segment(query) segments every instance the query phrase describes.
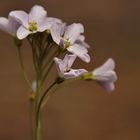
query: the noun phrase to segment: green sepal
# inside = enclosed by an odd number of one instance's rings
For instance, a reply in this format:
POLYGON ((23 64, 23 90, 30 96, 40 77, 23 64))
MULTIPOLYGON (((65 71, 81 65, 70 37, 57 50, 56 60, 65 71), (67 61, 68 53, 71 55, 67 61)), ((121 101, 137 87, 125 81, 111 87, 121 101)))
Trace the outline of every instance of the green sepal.
POLYGON ((87 80, 92 80, 93 79, 93 75, 92 72, 87 72, 82 75, 82 79, 87 80))

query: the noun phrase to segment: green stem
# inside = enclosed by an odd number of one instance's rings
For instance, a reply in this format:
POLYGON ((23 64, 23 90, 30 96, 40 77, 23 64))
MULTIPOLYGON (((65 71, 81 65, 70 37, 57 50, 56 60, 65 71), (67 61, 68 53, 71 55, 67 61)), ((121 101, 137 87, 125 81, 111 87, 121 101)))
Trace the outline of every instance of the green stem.
POLYGON ((42 103, 44 99, 47 94, 53 87, 54 86, 57 84, 57 81, 56 81, 49 86, 49 87, 44 93, 40 99, 38 105, 36 113, 36 140, 41 140, 41 111, 40 113, 41 109, 40 111, 42 103))
MULTIPOLYGON (((48 100, 49 98, 49 94, 47 94, 52 92, 48 92, 57 84, 58 84, 58 79, 55 81, 54 81, 44 93, 41 97, 38 104, 36 115, 36 140, 41 140, 41 121, 40 123, 41 117, 41 110, 45 104, 43 104, 44 100, 44 99, 48 100), (44 97, 48 97, 46 98, 44 97)), ((75 81, 82 79, 80 78, 82 77, 78 77, 71 80, 67 80, 66 82, 63 83, 65 84, 75 81)))
POLYGON ((26 72, 25 69, 22 57, 20 47, 18 47, 18 55, 21 68, 24 78, 27 84, 32 91, 32 86, 30 80, 29 80, 26 72))
POLYGON ((43 86, 42 83, 42 64, 40 58, 40 56, 41 50, 39 50, 37 49, 41 46, 37 46, 36 41, 35 43, 35 39, 33 36, 32 38, 28 38, 28 40, 30 44, 32 49, 33 61, 34 66, 36 74, 36 78, 37 86, 35 95, 35 99, 34 104, 35 102, 34 106, 35 104, 34 108, 35 106, 35 121, 34 119, 35 123, 35 140, 41 140, 41 136, 40 129, 41 129, 40 124, 40 116, 38 119, 38 125, 36 122, 36 115, 38 104, 40 97, 40 96, 42 92, 43 87, 41 86, 43 86))
MULTIPOLYGON (((61 53, 62 52, 58 50, 57 49, 51 57, 50 56, 50 61, 48 63, 49 66, 44 76, 43 77, 42 83, 43 82, 46 80, 46 79, 54 64, 54 60, 52 59, 56 56, 57 58, 61 53), (52 60, 52 61, 51 62, 51 60, 52 60)), ((44 66, 44 68, 45 68, 45 67, 44 66)))
POLYGON ((36 115, 37 113, 37 119, 38 121, 38 116, 40 111, 41 105, 44 99, 47 94, 57 83, 57 81, 55 81, 55 82, 51 84, 47 90, 45 91, 40 100, 38 106, 37 111, 36 115))
POLYGON ((49 63, 50 65, 50 61, 51 63, 53 59, 56 55, 57 57, 59 53, 60 54, 59 50, 55 50, 52 54, 48 59, 46 63, 44 64, 43 69, 44 71, 45 69, 46 68, 49 63))
POLYGON ((42 82, 41 78, 42 80, 41 76, 42 78, 41 73, 43 73, 39 70, 40 71, 37 76, 37 89, 35 99, 35 140, 41 140, 41 126, 40 125, 41 121, 40 123, 41 119, 39 113, 38 116, 38 122, 36 121, 37 115, 37 113, 36 113, 38 109, 39 102, 40 96, 42 92, 42 86, 41 82, 42 84, 41 80, 42 82))
POLYGON ((44 100, 41 106, 41 109, 45 106, 50 97, 51 94, 51 96, 63 86, 76 81, 79 80, 81 80, 81 76, 80 76, 78 77, 77 77, 73 79, 66 80, 60 84, 52 91, 48 93, 45 99, 45 102, 44 100))
POLYGON ((38 119, 38 124, 36 124, 36 133, 35 140, 41 140, 41 124, 40 115, 38 119))
MULTIPOLYGON (((44 45, 44 48, 41 55, 41 60, 43 60, 47 57, 50 52, 50 49, 53 47, 54 43, 47 43, 47 45, 44 45)), ((47 60, 47 62, 48 62, 48 61, 47 60)))
POLYGON ((30 127, 31 131, 30 129, 31 136, 31 140, 34 140, 34 131, 33 126, 34 128, 33 123, 33 112, 34 114, 33 109, 33 102, 31 100, 29 103, 29 121, 30 127))

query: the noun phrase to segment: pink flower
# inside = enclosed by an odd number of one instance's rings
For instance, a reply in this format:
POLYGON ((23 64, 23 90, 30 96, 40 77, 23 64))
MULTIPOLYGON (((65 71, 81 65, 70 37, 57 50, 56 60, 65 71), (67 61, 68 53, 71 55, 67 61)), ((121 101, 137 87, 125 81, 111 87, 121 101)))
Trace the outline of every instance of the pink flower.
POLYGON ((92 71, 93 77, 93 79, 97 81, 100 85, 108 91, 113 91, 115 88, 114 82, 117 80, 117 76, 115 70, 114 72, 115 64, 115 63, 113 59, 111 58, 109 58, 103 65, 99 67, 92 71))
POLYGON ((81 75, 86 72, 88 72, 84 69, 72 69, 71 67, 74 62, 76 58, 76 55, 66 55, 63 60, 59 59, 55 57, 54 59, 58 73, 58 75, 62 78, 66 79, 75 78, 81 75))

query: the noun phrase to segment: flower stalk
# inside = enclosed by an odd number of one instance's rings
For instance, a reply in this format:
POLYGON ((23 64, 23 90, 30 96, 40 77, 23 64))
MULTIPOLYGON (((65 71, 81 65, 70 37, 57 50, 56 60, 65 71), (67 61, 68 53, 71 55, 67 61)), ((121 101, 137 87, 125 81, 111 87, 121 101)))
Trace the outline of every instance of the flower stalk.
POLYGON ((24 65, 22 56, 21 52, 21 48, 19 47, 17 47, 19 60, 22 73, 23 73, 23 76, 26 82, 30 89, 32 89, 31 83, 27 75, 24 65))

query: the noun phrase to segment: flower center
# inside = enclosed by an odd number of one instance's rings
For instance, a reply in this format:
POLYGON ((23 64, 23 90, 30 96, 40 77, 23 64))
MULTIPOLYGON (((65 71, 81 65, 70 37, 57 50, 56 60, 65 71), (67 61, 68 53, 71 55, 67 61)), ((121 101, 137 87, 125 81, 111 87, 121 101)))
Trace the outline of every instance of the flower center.
POLYGON ((33 32, 37 30, 37 22, 33 21, 28 23, 30 24, 29 25, 28 30, 31 32, 33 32))
POLYGON ((70 47, 71 45, 70 40, 68 39, 66 39, 65 46, 66 49, 70 47))

